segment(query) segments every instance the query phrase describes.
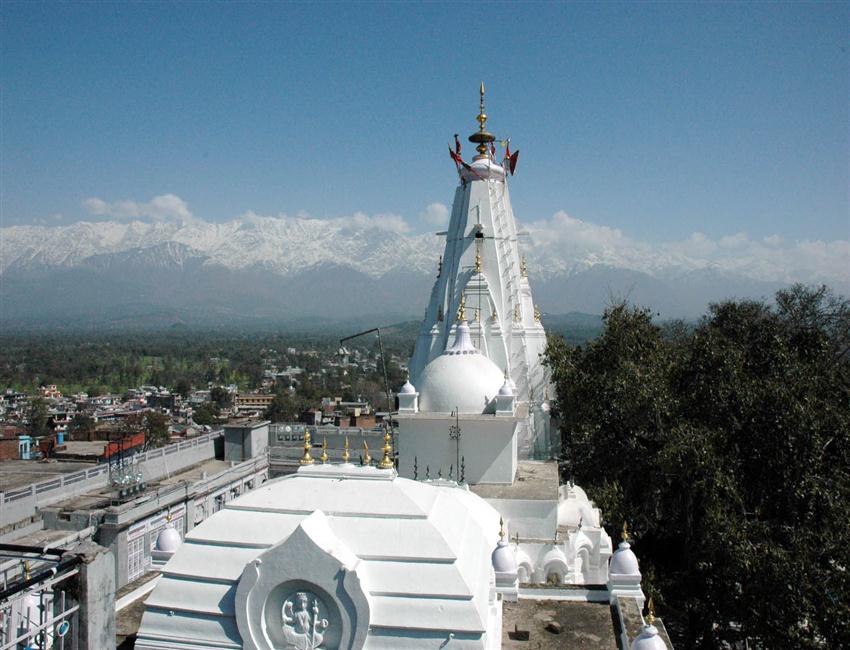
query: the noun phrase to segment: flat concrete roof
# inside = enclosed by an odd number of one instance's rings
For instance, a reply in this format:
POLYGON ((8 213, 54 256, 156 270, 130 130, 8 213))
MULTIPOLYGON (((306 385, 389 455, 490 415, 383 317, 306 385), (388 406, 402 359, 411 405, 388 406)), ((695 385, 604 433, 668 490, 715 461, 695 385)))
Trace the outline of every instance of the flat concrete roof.
MULTIPOLYGON (((137 500, 148 494, 155 494, 158 487, 168 487, 178 485, 184 482, 193 483, 201 479, 204 472, 211 477, 231 467, 231 463, 227 461, 208 459, 167 477, 148 482, 148 491, 135 496, 137 500)), ((55 509, 65 512, 76 512, 85 510, 109 507, 117 494, 116 488, 110 486, 88 493, 75 496, 48 506, 42 509, 55 509)), ((134 503, 135 499, 128 499, 122 506, 128 503, 134 503)))
POLYGON ((511 485, 501 485, 481 484, 469 486, 471 490, 480 497, 494 499, 553 500, 557 501, 559 482, 557 461, 544 461, 524 460, 519 462, 515 482, 511 485))
POLYGON ((0 491, 5 492, 67 474, 96 467, 96 463, 85 462, 26 460, 6 460, 0 462, 0 491))
POLYGON ((162 486, 175 485, 185 481, 194 482, 202 479, 205 472, 207 477, 211 477, 231 467, 231 461, 218 460, 213 458, 194 465, 170 476, 153 481, 152 484, 162 486))
POLYGON ((516 602, 504 602, 503 607, 502 650, 618 650, 611 608, 608 603, 595 603, 571 601, 523 600, 516 602))

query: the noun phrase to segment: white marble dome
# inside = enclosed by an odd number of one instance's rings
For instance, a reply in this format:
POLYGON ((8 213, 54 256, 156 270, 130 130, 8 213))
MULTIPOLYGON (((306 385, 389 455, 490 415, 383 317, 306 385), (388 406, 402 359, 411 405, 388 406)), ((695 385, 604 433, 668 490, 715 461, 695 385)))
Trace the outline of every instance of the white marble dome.
POLYGON ((497 545, 492 554, 491 559, 494 571, 501 573, 517 574, 517 564, 515 554, 506 541, 502 538, 497 545))
POLYGON ((668 650, 667 645, 660 636, 657 629, 654 625, 649 624, 644 627, 641 632, 633 641, 629 650, 668 650))
POLYGON ((617 550, 613 555, 609 568, 609 574, 614 575, 640 575, 637 557, 631 549, 631 545, 627 541, 623 541, 619 545, 617 550))
POLYGON ((462 321, 458 324, 455 343, 440 356, 431 361, 423 370, 418 380, 420 396, 419 401, 419 412, 451 413, 457 408, 460 414, 478 414, 494 412, 493 398, 497 395, 504 382, 503 374, 496 364, 479 352, 472 344, 467 323, 462 321))
POLYGON ((155 550, 165 553, 175 553, 181 544, 182 540, 177 530, 172 526, 168 524, 159 534, 156 541, 155 550))

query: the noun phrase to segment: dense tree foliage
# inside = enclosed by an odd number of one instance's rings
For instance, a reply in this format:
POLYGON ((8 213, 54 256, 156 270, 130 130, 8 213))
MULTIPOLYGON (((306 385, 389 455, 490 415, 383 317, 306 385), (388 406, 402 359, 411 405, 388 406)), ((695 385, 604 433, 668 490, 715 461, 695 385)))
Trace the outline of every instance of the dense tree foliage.
POLYGON ((850 306, 827 290, 797 286, 777 294, 775 306, 749 301, 716 304, 695 328, 656 325, 648 311, 620 304, 606 311, 602 336, 583 347, 573 347, 554 336, 546 352, 558 393, 557 413, 562 423, 565 472, 575 478, 602 507, 612 534, 627 520, 632 527, 647 586, 656 597, 677 646, 709 648, 744 642, 751 648, 850 648, 850 365, 847 360, 850 337, 850 306))

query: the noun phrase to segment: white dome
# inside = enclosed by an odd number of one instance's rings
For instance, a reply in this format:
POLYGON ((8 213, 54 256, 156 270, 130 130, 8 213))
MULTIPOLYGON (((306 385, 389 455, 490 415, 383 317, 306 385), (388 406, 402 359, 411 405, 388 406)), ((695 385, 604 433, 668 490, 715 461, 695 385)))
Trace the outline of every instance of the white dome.
POLYGON ((513 396, 514 394, 513 390, 510 385, 506 381, 498 391, 498 395, 503 396, 513 396))
POLYGON ((181 544, 182 540, 178 532, 173 526, 169 525, 160 532, 157 538, 155 548, 156 551, 171 553, 175 553, 181 544))
POLYGON ((638 561, 628 542, 624 541, 619 544, 618 549, 613 555, 609 568, 609 574, 616 575, 640 575, 638 561))
POLYGON ((495 410, 491 400, 496 396, 504 381, 503 375, 496 364, 479 352, 472 344, 469 334, 469 326, 462 320, 458 325, 455 343, 440 356, 431 361, 424 369, 419 379, 420 390, 419 411, 424 412, 450 413, 457 408, 461 414, 481 414, 495 410))
POLYGON ((630 650, 668 650, 667 645, 659 635, 657 628, 653 625, 646 625, 638 636, 633 640, 630 650))
POLYGON ((402 394, 415 394, 416 390, 412 383, 408 379, 402 387, 400 388, 399 393, 402 394))
POLYGON ((498 543, 491 556, 491 560, 494 571, 500 573, 504 573, 517 574, 517 565, 515 555, 506 541, 502 538, 498 543))

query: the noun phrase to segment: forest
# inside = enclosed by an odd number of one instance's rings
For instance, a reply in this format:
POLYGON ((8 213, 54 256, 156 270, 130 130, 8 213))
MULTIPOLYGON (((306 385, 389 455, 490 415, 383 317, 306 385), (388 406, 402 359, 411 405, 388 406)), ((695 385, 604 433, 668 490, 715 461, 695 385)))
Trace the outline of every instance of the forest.
POLYGON ((617 541, 625 521, 632 532, 632 547, 641 562, 644 589, 652 596, 678 648, 850 648, 850 368, 850 303, 827 289, 798 286, 777 293, 774 303, 729 301, 714 305, 696 326, 654 323, 649 310, 621 303, 606 310, 601 337, 578 347, 551 336, 546 356, 557 388, 556 414, 562 423, 562 477, 575 480, 601 508, 609 534, 617 541))

